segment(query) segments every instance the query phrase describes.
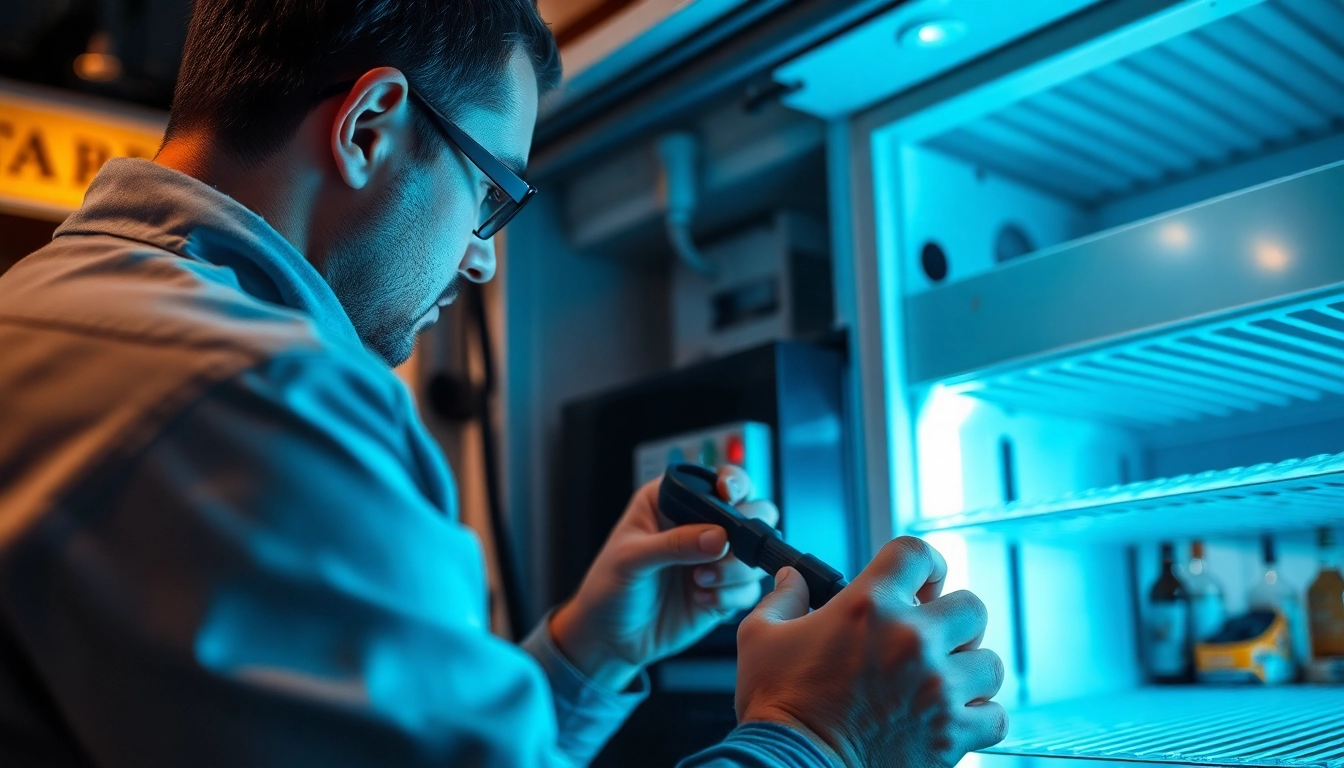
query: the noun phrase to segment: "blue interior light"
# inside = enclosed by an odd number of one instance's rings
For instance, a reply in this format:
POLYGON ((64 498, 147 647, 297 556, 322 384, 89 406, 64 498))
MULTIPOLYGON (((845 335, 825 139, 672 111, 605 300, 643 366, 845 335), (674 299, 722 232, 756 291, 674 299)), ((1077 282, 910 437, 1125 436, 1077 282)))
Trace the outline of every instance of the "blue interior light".
POLYGON ((907 25, 900 30, 897 37, 900 45, 908 47, 929 49, 943 47, 957 41, 966 34, 967 24, 960 19, 943 18, 925 20, 907 25))

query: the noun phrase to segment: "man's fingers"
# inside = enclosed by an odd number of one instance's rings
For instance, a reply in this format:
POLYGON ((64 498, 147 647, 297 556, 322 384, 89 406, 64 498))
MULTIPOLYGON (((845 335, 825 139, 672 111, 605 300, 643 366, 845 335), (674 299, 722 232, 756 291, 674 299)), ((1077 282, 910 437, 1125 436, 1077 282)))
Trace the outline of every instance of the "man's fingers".
POLYGON ((749 584, 715 589, 697 589, 694 593, 694 600, 699 605, 727 613, 734 613, 752 608, 760 598, 760 583, 749 584))
POLYGON ((748 621, 760 621, 772 623, 794 619, 807 615, 809 608, 809 595, 806 580, 793 568, 787 567, 780 570, 776 575, 775 589, 760 601, 748 621))
POLYGON ((718 470, 717 492, 720 497, 732 504, 737 504, 750 498, 753 491, 753 486, 749 475, 740 467, 733 465, 722 465, 718 470))
POLYGON ((987 607, 975 594, 965 590, 960 590, 922 604, 921 611, 934 617, 936 625, 940 628, 946 651, 967 650, 978 647, 986 629, 988 617, 987 607))
POLYGON ((726 554, 728 546, 726 533, 723 528, 713 525, 683 525, 652 535, 641 537, 631 545, 630 550, 625 556, 625 566, 632 575, 638 575, 674 565, 691 565, 712 562, 721 558, 726 554))
POLYGON ((988 748, 1000 742, 1007 736, 1009 723, 1008 715, 1005 709, 997 703, 988 701, 970 704, 960 710, 956 720, 962 727, 958 729, 965 739, 961 746, 967 751, 974 751, 988 748))
POLYGON ((694 568, 692 579, 697 586, 712 587, 733 586, 760 582, 767 575, 763 570, 748 566, 730 554, 721 560, 694 568))
POLYGON ((661 476, 647 482, 637 490, 627 511, 627 516, 640 514, 639 510, 646 506, 652 509, 656 518, 656 525, 661 530, 667 530, 677 525, 663 514, 659 506, 659 495, 663 478, 661 476))
POLYGON ((991 699, 997 695, 1003 684, 1006 672, 1001 658, 993 651, 986 649, 953 653, 948 660, 948 677, 952 686, 953 702, 967 704, 991 699))
POLYGON ((736 506, 737 510, 746 517, 759 519, 764 521, 773 527, 777 526, 781 515, 775 504, 767 500, 754 500, 738 503, 736 506))
POLYGON ((938 551, 918 538, 903 536, 886 543, 873 560, 864 570, 859 578, 881 582, 884 591, 890 590, 903 603, 927 603, 937 598, 941 593, 947 570, 946 562, 938 551))

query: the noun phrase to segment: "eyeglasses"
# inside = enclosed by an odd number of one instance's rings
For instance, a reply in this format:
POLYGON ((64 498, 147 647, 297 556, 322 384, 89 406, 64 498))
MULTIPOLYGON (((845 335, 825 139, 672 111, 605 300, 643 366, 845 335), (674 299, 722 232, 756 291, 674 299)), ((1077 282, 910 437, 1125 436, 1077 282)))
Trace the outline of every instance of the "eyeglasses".
POLYGON ((491 182, 493 187, 487 199, 490 206, 481 225, 474 234, 481 239, 488 240, 511 220, 537 192, 536 188, 525 181, 448 119, 414 89, 409 89, 410 96, 430 114, 449 142, 465 155, 491 182))
MULTIPOLYGON (((451 145, 460 151, 488 178, 492 185, 487 197, 481 223, 474 233, 479 239, 488 240, 509 222, 537 192, 536 188, 529 184, 445 116, 414 89, 410 89, 409 94, 412 100, 426 111, 451 145)), ((350 89, 356 82, 351 81, 326 88, 318 97, 324 99, 350 89)))

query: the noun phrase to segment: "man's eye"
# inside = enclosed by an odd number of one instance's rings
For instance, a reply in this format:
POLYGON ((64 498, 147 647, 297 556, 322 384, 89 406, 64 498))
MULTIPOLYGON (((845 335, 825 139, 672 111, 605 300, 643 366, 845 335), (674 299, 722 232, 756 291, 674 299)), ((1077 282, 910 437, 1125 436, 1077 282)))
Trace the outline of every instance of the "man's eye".
POLYGON ((486 197, 486 204, 493 207, 503 204, 507 199, 507 195, 498 187, 490 184, 486 197))

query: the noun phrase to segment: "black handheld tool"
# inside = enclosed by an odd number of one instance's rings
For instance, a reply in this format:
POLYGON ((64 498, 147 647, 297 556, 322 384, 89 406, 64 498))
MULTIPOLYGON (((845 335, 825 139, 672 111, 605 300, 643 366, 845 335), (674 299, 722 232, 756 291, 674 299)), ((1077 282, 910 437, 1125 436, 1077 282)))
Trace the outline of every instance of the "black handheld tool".
POLYGON ((721 526, 726 530, 731 552, 748 566, 760 568, 773 575, 782 567, 789 566, 799 571, 808 583, 810 604, 813 609, 820 608, 848 584, 843 575, 811 554, 804 554, 783 541, 779 532, 763 521, 746 517, 716 495, 717 472, 702 466, 688 463, 678 463, 668 467, 659 491, 659 508, 664 515, 678 525, 707 523, 721 526))

